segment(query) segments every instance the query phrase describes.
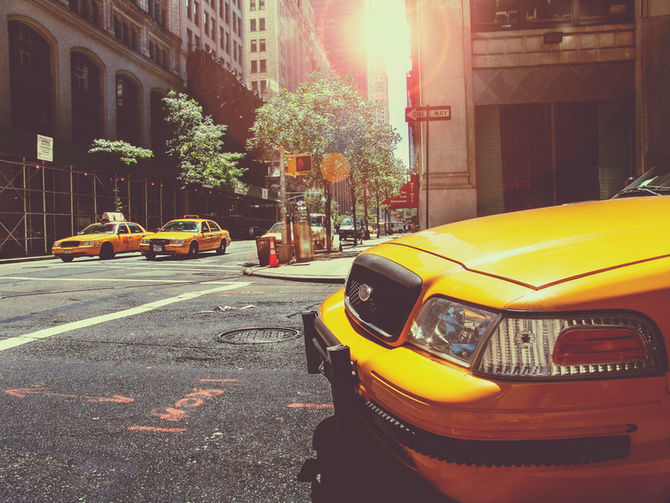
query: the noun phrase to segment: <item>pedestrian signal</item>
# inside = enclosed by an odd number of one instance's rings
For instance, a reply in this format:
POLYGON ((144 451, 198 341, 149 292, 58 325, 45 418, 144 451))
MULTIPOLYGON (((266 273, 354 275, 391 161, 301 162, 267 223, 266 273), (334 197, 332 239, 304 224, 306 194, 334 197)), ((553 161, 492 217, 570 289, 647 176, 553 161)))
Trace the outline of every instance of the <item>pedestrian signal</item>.
POLYGON ((312 160, 310 155, 297 155, 296 158, 296 175, 308 175, 312 170, 312 160))

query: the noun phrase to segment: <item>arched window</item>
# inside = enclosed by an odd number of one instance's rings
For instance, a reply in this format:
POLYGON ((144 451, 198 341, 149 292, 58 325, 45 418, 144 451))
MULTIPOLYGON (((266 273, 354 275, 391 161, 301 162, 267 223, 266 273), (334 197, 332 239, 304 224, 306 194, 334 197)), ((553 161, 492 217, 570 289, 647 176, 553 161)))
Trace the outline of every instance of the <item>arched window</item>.
POLYGON ((74 141, 87 145, 94 139, 102 136, 102 104, 100 71, 93 61, 81 53, 73 52, 71 56, 71 82, 72 104, 72 136, 74 141))
POLYGON ((139 91, 138 86, 129 78, 122 75, 117 75, 116 82, 116 88, 117 138, 128 141, 130 143, 136 145, 139 143, 139 102, 138 104, 139 91))
POLYGON ((8 21, 10 49, 10 79, 12 123, 15 128, 48 135, 53 135, 52 114, 52 85, 50 48, 46 40, 33 29, 25 24, 17 21, 8 21))

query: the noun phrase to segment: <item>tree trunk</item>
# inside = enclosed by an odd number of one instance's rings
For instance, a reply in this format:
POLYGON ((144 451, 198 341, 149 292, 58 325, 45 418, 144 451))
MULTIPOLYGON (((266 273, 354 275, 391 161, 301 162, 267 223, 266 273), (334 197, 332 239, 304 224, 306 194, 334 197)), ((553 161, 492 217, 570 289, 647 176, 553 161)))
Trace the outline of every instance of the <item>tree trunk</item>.
POLYGON ((357 236, 357 232, 356 209, 356 200, 355 187, 353 183, 350 183, 351 191, 351 196, 353 211, 353 234, 354 246, 358 245, 357 236))
POLYGON ((365 238, 366 239, 370 239, 370 237, 368 227, 368 206, 367 201, 368 191, 367 186, 365 186, 363 195, 364 197, 364 218, 363 225, 364 225, 362 234, 365 238))
POLYGON ((324 181, 324 191, 326 199, 325 211, 326 223, 326 243, 327 253, 330 253, 332 248, 332 228, 331 215, 332 197, 330 188, 332 184, 328 181, 324 181))

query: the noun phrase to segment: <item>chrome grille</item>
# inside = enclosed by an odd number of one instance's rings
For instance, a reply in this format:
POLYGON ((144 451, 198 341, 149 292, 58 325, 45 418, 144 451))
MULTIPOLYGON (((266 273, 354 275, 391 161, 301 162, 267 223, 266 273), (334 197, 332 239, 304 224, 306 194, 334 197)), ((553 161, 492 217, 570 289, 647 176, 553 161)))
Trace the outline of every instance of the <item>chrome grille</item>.
POLYGON ((376 336, 386 340, 394 340, 398 338, 421 292, 422 282, 419 276, 402 266, 388 259, 371 254, 364 254, 358 256, 354 262, 345 289, 345 303, 349 314, 355 318, 361 326, 376 336))
POLYGON ((169 239, 157 238, 153 238, 151 239, 150 240, 150 244, 162 245, 166 245, 170 243, 171 240, 169 239))
POLYGON ((65 241, 61 242, 61 247, 76 247, 80 245, 80 241, 65 241))

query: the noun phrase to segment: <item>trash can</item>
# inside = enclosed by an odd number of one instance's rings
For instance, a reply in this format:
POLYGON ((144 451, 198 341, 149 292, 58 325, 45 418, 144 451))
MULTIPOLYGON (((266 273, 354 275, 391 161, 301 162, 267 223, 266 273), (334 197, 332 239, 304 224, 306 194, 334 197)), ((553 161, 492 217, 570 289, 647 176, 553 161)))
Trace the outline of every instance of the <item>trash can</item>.
POLYGON ((269 265, 270 259, 270 240, 273 238, 267 237, 260 237, 256 239, 257 251, 259 263, 260 266, 265 266, 269 265))

